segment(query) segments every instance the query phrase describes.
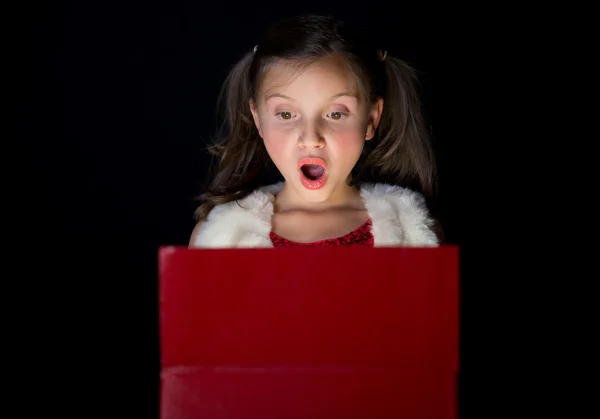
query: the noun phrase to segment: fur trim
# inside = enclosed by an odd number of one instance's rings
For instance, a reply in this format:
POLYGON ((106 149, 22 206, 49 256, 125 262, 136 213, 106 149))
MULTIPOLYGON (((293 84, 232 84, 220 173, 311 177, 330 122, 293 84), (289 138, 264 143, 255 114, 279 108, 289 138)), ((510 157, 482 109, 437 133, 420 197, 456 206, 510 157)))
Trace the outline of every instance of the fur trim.
POLYGON ((433 229, 433 221, 429 216, 423 196, 406 188, 384 184, 366 184, 361 187, 361 195, 372 222, 372 233, 374 238, 375 246, 434 246, 439 244, 433 229))
MULTIPOLYGON (((379 247, 392 246, 438 246, 438 240, 432 229, 433 221, 429 216, 424 199, 420 194, 402 187, 383 184, 363 184, 361 188, 361 195, 371 220, 375 246, 379 247)), ((219 205, 211 211, 193 239, 192 247, 211 247, 216 248, 239 247, 273 247, 269 237, 275 196, 282 187, 284 182, 282 182, 260 188, 241 200, 219 205)))

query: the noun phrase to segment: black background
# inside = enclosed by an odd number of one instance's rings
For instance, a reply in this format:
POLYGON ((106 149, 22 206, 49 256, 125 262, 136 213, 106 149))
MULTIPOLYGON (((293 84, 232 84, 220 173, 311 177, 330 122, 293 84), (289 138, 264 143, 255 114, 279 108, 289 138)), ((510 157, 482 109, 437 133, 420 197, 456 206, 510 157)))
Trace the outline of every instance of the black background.
POLYGON ((405 59, 421 72, 423 103, 433 132, 441 179, 440 218, 449 241, 462 247, 462 346, 461 417, 485 417, 487 390, 470 377, 483 371, 477 361, 487 349, 472 313, 487 302, 469 297, 483 290, 472 274, 480 260, 475 258, 470 229, 490 240, 479 228, 496 208, 478 182, 490 183, 497 174, 478 170, 489 164, 494 126, 486 126, 487 107, 495 100, 479 101, 482 96, 495 96, 501 88, 489 70, 499 65, 483 58, 498 45, 480 30, 488 24, 484 18, 476 24, 459 9, 445 10, 416 1, 391 5, 372 1, 357 5, 344 2, 259 2, 133 1, 55 2, 24 11, 19 59, 26 81, 18 93, 22 121, 19 132, 27 159, 12 176, 20 181, 12 208, 19 216, 19 243, 36 252, 35 258, 20 258, 23 285, 31 291, 21 309, 30 326, 18 328, 35 341, 30 362, 36 371, 26 385, 40 395, 49 394, 43 408, 87 418, 90 413, 111 412, 110 417, 157 417, 159 364, 156 255, 159 245, 187 244, 193 225, 194 197, 201 192, 208 161, 204 149, 214 129, 216 96, 229 67, 256 44, 260 35, 273 20, 304 12, 331 13, 371 27, 389 54, 405 59))

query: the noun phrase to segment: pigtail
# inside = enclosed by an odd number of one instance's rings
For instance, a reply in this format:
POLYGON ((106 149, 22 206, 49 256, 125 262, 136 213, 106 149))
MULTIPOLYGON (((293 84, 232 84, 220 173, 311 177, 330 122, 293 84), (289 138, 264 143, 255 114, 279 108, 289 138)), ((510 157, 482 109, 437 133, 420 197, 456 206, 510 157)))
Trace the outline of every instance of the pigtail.
POLYGON ((240 199, 247 195, 261 183, 260 173, 268 163, 269 159, 253 121, 249 106, 249 101, 252 97, 253 88, 249 75, 254 56, 254 52, 249 52, 231 69, 222 87, 217 101, 218 113, 222 120, 216 136, 216 142, 209 147, 209 151, 218 162, 215 170, 208 171, 211 182, 204 194, 200 197, 204 202, 195 212, 196 220, 203 220, 216 205, 240 199))
POLYGON ((384 68, 385 73, 384 94, 384 108, 377 131, 378 137, 374 143, 374 148, 369 152, 365 165, 371 173, 371 178, 381 182, 407 187, 422 193, 428 201, 433 200, 436 193, 436 171, 435 160, 428 133, 424 120, 417 88, 418 84, 415 70, 402 60, 386 55, 380 56, 380 63, 384 68))
POLYGON ((209 153, 221 159, 220 166, 223 164, 223 159, 227 154, 227 149, 228 139, 245 135, 251 126, 251 116, 248 106, 248 100, 251 95, 251 88, 248 76, 250 67, 253 57, 253 53, 248 53, 237 63, 232 68, 226 78, 221 88, 217 101, 217 111, 219 116, 223 118, 216 135, 217 141, 209 147, 209 153))

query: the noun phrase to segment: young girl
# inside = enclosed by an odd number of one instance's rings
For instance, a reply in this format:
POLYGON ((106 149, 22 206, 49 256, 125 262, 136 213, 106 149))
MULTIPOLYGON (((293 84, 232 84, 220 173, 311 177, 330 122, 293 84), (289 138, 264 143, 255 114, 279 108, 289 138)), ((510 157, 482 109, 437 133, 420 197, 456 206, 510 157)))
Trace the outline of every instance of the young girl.
POLYGON ((421 114, 421 105, 416 93, 414 72, 407 64, 376 48, 362 30, 354 28, 328 17, 304 16, 281 22, 273 26, 263 39, 234 66, 225 82, 221 97, 226 108, 224 125, 213 151, 219 159, 218 169, 196 213, 198 222, 190 238, 189 247, 250 247, 359 245, 374 246, 437 246, 440 242, 424 198, 432 198, 435 173, 434 159, 421 114), (274 184, 264 185, 272 163, 285 180, 274 184))

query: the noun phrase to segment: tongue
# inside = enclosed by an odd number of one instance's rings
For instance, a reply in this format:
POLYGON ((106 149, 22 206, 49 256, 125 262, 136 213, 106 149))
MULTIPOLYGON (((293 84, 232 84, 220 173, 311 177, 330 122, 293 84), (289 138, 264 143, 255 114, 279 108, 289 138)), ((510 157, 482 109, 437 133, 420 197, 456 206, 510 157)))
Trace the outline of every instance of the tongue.
POLYGON ((302 166, 302 170, 305 175, 311 180, 315 180, 319 178, 323 175, 325 170, 322 166, 313 164, 310 164, 302 166))

